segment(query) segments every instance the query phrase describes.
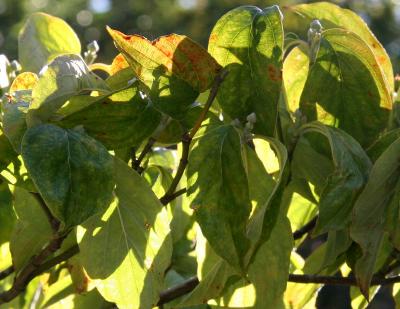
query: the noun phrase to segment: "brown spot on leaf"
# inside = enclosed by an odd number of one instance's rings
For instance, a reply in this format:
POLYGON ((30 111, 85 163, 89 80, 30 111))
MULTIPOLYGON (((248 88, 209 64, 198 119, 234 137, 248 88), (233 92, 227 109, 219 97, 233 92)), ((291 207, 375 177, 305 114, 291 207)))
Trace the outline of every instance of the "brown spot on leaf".
POLYGON ((269 64, 268 67, 268 76, 270 80, 278 82, 282 80, 282 71, 275 66, 271 64, 269 64))
POLYGON ((378 56, 377 58, 377 62, 382 65, 383 64, 386 62, 386 58, 383 56, 378 56))
POLYGON ((209 42, 215 42, 217 39, 218 38, 217 34, 213 33, 215 34, 211 34, 209 38, 209 42))

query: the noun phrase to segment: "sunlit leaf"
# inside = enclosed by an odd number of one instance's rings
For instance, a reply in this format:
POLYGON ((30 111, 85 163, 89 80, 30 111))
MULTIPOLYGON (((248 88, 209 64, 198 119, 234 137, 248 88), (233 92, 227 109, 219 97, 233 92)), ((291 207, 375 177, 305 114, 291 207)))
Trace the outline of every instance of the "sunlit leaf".
POLYGON ((300 109, 303 116, 309 121, 318 120, 326 124, 338 127, 352 136, 363 146, 370 144, 388 124, 389 114, 392 107, 392 99, 384 76, 371 50, 365 42, 353 32, 340 29, 331 29, 323 32, 321 43, 315 63, 311 66, 307 81, 300 99, 300 109))
POLYGON ((174 34, 163 36, 154 41, 150 41, 143 37, 138 35, 126 35, 118 31, 107 28, 116 45, 132 68, 139 80, 147 87, 147 91, 151 99, 157 108, 174 118, 178 118, 193 103, 199 92, 209 89, 220 67, 210 55, 199 45, 185 36, 174 34))
POLYGON ((80 253, 83 264, 90 278, 94 280, 97 288, 104 298, 115 303, 122 308, 153 308, 156 304, 163 285, 164 272, 170 263, 171 251, 171 239, 169 235, 169 222, 166 212, 144 179, 122 161, 115 159, 115 177, 117 181, 114 200, 106 211, 92 218, 83 225, 85 232, 80 243, 80 253))
POLYGON ((38 80, 38 76, 34 73, 30 72, 23 72, 16 77, 12 83, 10 87, 9 91, 12 95, 15 91, 24 90, 31 90, 36 84, 38 80))
POLYGON ((108 87, 105 82, 96 75, 92 73, 79 55, 67 54, 69 55, 62 55, 57 57, 42 70, 38 81, 32 91, 32 100, 27 117, 28 126, 36 125, 49 120, 50 117, 69 99, 73 96, 85 91, 97 90, 108 91, 108 87))
POLYGON ((29 17, 19 35, 18 46, 19 60, 24 70, 38 73, 42 68, 45 65, 59 55, 68 53, 73 54, 80 54, 81 50, 81 45, 77 36, 71 27, 61 19, 44 13, 34 13, 29 17))
POLYGON ((247 116, 254 112, 257 117, 254 132, 262 135, 273 136, 275 128, 277 115, 277 106, 281 88, 282 78, 283 37, 282 16, 277 5, 263 10, 253 6, 244 6, 233 10, 224 15, 217 23, 212 31, 209 41, 209 52, 218 62, 222 66, 226 68, 229 72, 218 93, 218 101, 224 113, 232 119, 239 119, 244 122, 247 116))
POLYGON ((341 28, 352 31, 362 38, 369 46, 373 52, 377 62, 382 68, 389 86, 389 90, 393 92, 394 86, 394 78, 392 65, 389 57, 381 43, 377 39, 361 16, 347 9, 342 8, 335 4, 326 2, 317 2, 319 3, 301 4, 290 6, 285 6, 283 10, 285 17, 285 26, 289 26, 286 31, 293 31, 305 33, 308 29, 310 22, 315 19, 319 20, 325 29, 336 28, 341 28), (295 28, 290 27, 290 25, 296 24, 295 28))

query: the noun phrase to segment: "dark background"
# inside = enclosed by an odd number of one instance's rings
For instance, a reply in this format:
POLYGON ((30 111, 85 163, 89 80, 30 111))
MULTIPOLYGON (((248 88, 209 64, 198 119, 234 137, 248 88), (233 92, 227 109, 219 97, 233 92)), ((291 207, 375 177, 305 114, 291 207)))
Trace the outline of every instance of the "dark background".
MULTIPOLYGON (((105 24, 127 33, 138 33, 152 39, 164 34, 173 33, 185 34, 206 46, 209 33, 217 19, 229 10, 240 5, 251 4, 263 7, 275 4, 284 5, 300 2, 296 0, 271 1, 243 0, 66 0, 62 1, 52 0, 0 0, 0 54, 5 53, 11 59, 16 58, 18 33, 24 21, 31 12, 41 11, 61 17, 69 23, 78 34, 82 42, 83 48, 92 40, 97 40, 101 48, 99 61, 109 63, 117 53, 105 30, 105 24)), ((341 6, 352 9, 364 18, 378 38, 386 48, 392 59, 396 72, 400 72, 400 0, 370 0, 366 1, 348 0, 346 1, 332 1, 341 6)), ((306 3, 310 1, 300 1, 306 3)))

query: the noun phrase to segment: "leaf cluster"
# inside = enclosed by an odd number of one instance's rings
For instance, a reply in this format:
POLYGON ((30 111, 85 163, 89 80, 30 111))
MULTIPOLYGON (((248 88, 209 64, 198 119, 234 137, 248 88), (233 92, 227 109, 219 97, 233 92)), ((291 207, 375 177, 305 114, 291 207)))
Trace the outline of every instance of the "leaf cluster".
POLYGON ((364 22, 352 12, 324 2, 279 8, 274 6, 263 9, 253 6, 242 6, 228 12, 217 21, 210 35, 207 50, 185 35, 170 34, 151 41, 139 35, 128 35, 108 27, 108 32, 119 53, 111 64, 96 63, 97 43, 90 44, 84 54, 75 32, 62 19, 42 13, 32 14, 20 32, 18 61, 1 67, 0 178, 0 267, 0 302, 23 308, 34 307, 110 308, 115 305, 122 308, 306 308, 313 305, 321 283, 351 285, 352 305, 362 308, 381 285, 394 283, 393 296, 399 300, 400 202, 400 130, 393 72, 388 55, 364 22), (322 244, 306 255, 300 248, 315 243, 316 235, 322 244))

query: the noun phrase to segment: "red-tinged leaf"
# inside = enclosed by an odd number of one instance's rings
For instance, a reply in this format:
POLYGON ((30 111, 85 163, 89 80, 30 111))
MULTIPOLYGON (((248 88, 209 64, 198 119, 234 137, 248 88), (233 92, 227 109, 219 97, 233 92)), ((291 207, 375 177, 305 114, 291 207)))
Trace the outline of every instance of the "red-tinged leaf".
POLYGON ((120 53, 114 58, 111 64, 110 73, 110 75, 113 75, 122 70, 129 67, 129 65, 124 56, 120 53))
POLYGON ((108 28, 108 30, 118 48, 132 67, 140 80, 148 85, 149 78, 148 74, 153 75, 154 71, 162 67, 167 75, 174 75, 188 83, 195 91, 202 92, 209 89, 220 67, 207 51, 198 44, 187 37, 182 35, 172 34, 160 37, 154 41, 150 41, 144 37, 137 35, 126 35, 116 30, 108 28))

